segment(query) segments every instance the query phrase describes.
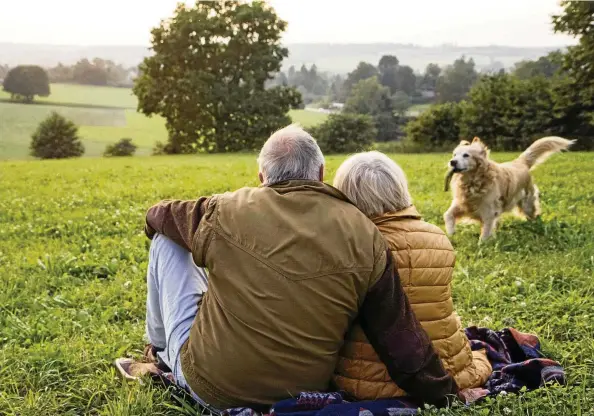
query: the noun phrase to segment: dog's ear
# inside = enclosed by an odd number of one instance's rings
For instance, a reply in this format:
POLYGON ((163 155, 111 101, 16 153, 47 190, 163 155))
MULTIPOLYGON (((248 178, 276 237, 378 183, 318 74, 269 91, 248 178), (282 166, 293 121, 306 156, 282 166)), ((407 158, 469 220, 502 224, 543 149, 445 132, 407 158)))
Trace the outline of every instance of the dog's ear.
POLYGON ((483 155, 484 154, 487 154, 489 149, 488 148, 486 144, 478 137, 474 137, 474 138, 472 142, 474 145, 475 143, 481 146, 483 155))
POLYGON ((462 140, 459 145, 463 146, 468 145, 472 144, 470 142, 466 140, 462 140))

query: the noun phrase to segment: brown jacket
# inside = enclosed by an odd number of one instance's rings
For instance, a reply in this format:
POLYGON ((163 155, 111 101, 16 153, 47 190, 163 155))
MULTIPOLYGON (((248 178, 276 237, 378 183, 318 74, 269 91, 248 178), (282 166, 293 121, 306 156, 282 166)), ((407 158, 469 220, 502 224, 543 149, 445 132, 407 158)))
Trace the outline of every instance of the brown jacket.
MULTIPOLYGON (((445 368, 454 378, 460 389, 478 387, 484 384, 492 372, 492 368, 483 350, 472 352, 469 342, 454 311, 451 293, 452 274, 455 261, 455 254, 452 245, 441 229, 424 221, 413 206, 399 212, 387 214, 373 220, 386 239, 398 266, 398 273, 414 313, 429 336, 445 368)), ((348 335, 336 370, 335 381, 339 388, 346 391, 359 399, 374 399, 402 396, 406 393, 392 381, 385 366, 380 360, 361 328, 355 325, 348 335)))
POLYGON ((268 405, 303 391, 328 390, 345 334, 358 313, 364 329, 395 380, 412 394, 426 400, 436 402, 457 391, 454 381, 444 370, 406 300, 381 234, 374 225, 335 188, 317 181, 288 181, 270 186, 248 188, 194 201, 164 201, 148 210, 146 231, 150 238, 156 232, 164 234, 192 252, 194 263, 209 270, 209 287, 181 354, 182 368, 189 385, 199 397, 217 408, 268 405))

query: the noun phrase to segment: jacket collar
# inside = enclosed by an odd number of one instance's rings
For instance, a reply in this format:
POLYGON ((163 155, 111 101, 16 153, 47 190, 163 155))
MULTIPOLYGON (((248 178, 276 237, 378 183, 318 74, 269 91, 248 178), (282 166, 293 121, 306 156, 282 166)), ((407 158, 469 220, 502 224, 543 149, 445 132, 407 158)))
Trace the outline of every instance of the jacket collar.
POLYGON ((274 190, 280 194, 299 191, 313 191, 323 193, 352 204, 352 203, 342 192, 330 185, 320 181, 306 180, 288 180, 272 184, 260 185, 260 187, 267 187, 274 190))
POLYGON ((414 205, 401 210, 396 212, 390 212, 377 217, 371 218, 375 225, 391 221, 397 221, 406 219, 410 219, 421 220, 422 218, 414 205))

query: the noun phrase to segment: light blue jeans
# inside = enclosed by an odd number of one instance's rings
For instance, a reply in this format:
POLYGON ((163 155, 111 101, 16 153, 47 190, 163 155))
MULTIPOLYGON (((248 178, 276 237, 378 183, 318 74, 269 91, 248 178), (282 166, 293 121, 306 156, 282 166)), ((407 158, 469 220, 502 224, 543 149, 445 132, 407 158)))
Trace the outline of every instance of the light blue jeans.
POLYGON ((197 402, 210 409, 191 389, 187 383, 181 368, 180 352, 181 348, 188 338, 190 329, 198 311, 199 305, 208 285, 208 279, 205 270, 196 266, 190 253, 163 235, 158 234, 153 237, 150 249, 147 276, 147 287, 146 332, 147 340, 156 347, 164 350, 157 354, 169 367, 172 371, 176 384, 190 392, 197 402))

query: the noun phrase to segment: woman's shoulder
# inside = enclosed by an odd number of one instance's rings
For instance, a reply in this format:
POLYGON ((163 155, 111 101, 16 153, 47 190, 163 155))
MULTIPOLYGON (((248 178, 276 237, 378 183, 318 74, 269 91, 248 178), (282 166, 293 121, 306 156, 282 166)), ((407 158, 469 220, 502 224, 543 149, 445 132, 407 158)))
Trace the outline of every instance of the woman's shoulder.
POLYGON ((379 228, 392 251, 397 251, 405 249, 413 249, 432 248, 442 250, 453 250, 451 243, 443 230, 436 225, 425 221, 421 219, 407 219, 398 221, 392 221, 381 224, 379 228))

